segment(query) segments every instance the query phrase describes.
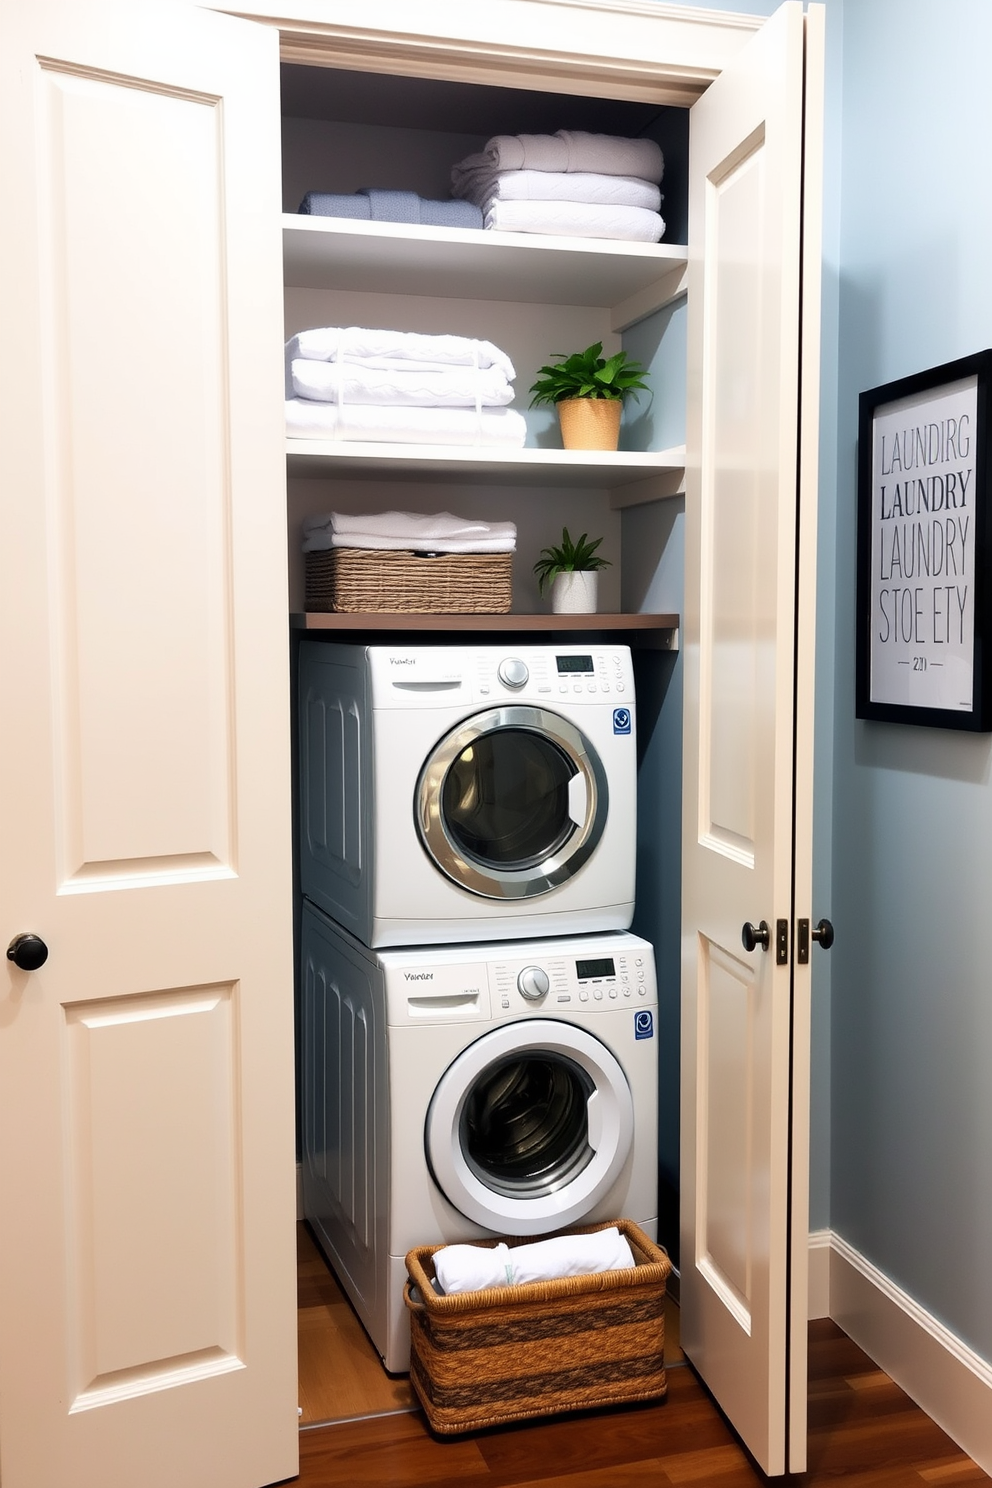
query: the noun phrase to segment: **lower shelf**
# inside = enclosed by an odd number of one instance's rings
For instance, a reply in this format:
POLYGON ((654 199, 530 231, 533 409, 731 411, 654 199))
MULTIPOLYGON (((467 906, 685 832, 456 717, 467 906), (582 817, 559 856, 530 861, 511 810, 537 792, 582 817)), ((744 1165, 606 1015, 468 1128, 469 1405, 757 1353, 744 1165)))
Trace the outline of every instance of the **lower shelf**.
POLYGON ((679 614, 607 613, 583 614, 462 614, 309 612, 291 615, 292 628, 337 633, 398 632, 421 633, 427 632, 507 634, 511 633, 554 634, 627 634, 631 645, 649 646, 665 649, 678 649, 679 614))

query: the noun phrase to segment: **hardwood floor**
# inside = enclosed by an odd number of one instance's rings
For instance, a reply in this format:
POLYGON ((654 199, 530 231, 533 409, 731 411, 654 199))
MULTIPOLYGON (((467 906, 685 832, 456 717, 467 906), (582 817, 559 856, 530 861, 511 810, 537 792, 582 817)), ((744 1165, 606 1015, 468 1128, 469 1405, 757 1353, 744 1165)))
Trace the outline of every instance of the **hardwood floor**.
MULTIPOLYGON (((434 1436, 409 1396, 388 1396, 382 1413, 370 1414, 382 1385, 409 1389, 405 1379, 392 1380, 384 1372, 339 1291, 305 1230, 300 1226, 301 1390, 309 1387, 319 1410, 321 1397, 308 1362, 319 1320, 311 1315, 308 1335, 304 1314, 323 1310, 350 1315, 358 1334, 352 1337, 357 1364, 344 1353, 319 1366, 334 1403, 346 1398, 366 1402, 351 1413, 363 1417, 301 1430, 299 1488, 530 1488, 745 1488, 770 1482, 754 1466, 678 1349, 671 1322, 666 1323, 669 1395, 662 1404, 589 1413, 444 1439, 434 1436), (357 1396, 344 1378, 357 1373, 362 1382, 357 1396)), ((834 1323, 824 1319, 810 1324, 809 1471, 801 1476, 771 1481, 817 1488, 960 1488, 992 1482, 834 1323)))

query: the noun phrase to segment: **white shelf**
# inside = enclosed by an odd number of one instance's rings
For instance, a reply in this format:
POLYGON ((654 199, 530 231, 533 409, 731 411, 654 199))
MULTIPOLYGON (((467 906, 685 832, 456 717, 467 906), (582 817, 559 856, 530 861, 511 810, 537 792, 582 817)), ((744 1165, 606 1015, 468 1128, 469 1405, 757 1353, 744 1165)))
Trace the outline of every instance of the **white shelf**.
MULTIPOLYGON (((474 483, 572 486, 614 490, 635 485, 638 502, 678 494, 684 469, 685 451, 683 446, 656 452, 610 452, 549 449, 509 449, 344 442, 291 438, 286 443, 288 472, 291 476, 313 478, 344 476, 353 478, 470 480, 474 483), (646 482, 657 481, 657 489, 651 495, 646 482)), ((634 504, 617 499, 615 504, 634 504)))
POLYGON ((682 246, 427 227, 283 214, 284 279, 289 287, 379 292, 386 283, 393 293, 448 298, 603 307, 613 310, 616 331, 683 294, 687 249, 682 246))

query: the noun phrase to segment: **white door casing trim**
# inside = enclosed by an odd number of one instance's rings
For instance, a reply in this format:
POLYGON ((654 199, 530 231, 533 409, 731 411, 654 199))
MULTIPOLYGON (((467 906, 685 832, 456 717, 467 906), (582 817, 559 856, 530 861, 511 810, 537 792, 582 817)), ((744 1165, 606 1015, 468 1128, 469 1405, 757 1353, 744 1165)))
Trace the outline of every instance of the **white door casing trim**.
POLYGON ((492 84, 597 97, 613 96, 683 106, 692 104, 761 25, 766 18, 631 0, 490 0, 486 6, 465 7, 450 0, 422 0, 417 12, 416 31, 411 30, 408 0, 367 0, 358 22, 352 0, 244 0, 240 5, 213 0, 210 7, 279 28, 283 61, 307 65, 492 84), (526 44, 508 44, 506 37, 526 38, 526 44))
POLYGON ((986 1360, 845 1239, 827 1228, 809 1234, 810 1286, 810 1317, 830 1316, 984 1471, 992 1473, 992 1362, 986 1360))

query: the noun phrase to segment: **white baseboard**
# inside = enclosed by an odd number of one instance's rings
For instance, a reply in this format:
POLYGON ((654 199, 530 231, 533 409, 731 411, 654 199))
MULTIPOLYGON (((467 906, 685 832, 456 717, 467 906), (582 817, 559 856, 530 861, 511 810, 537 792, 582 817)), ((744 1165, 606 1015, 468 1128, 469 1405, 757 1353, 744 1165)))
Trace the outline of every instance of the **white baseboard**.
POLYGON ((830 1264, 832 1232, 827 1229, 811 1232, 809 1236, 808 1315, 809 1320, 830 1317, 830 1264))
POLYGON ((837 1234, 824 1229, 810 1235, 810 1317, 830 1316, 985 1472, 992 1473, 992 1366, 837 1234))

